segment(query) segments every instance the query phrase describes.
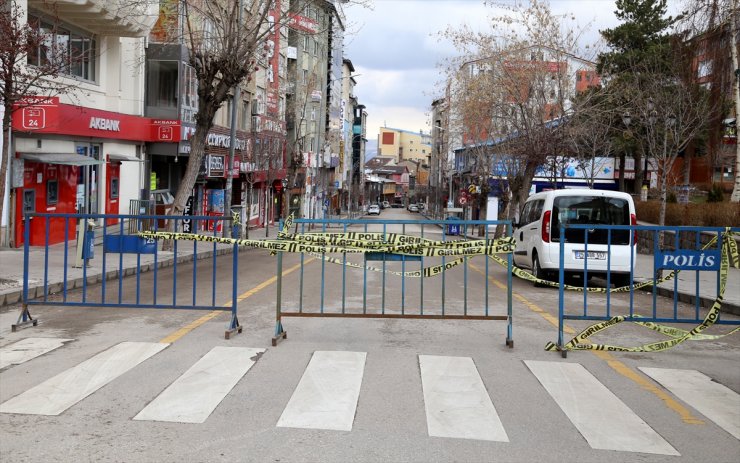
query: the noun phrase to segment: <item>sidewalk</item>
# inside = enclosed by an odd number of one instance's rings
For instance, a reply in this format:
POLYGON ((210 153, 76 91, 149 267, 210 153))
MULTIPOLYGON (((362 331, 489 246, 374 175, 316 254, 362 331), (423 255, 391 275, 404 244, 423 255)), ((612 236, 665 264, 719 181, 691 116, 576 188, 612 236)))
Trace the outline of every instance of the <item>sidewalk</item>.
MULTIPOLYGON (((0 252, 0 307, 21 302, 23 290, 23 249, 12 249, 2 248, 0 252)), ((716 272, 705 272, 685 271, 679 273, 677 280, 678 299, 683 302, 694 304, 696 299, 696 276, 699 275, 699 294, 700 304, 704 307, 710 307, 716 297, 717 277, 716 272)), ((32 247, 29 252, 29 297, 34 298, 43 295, 44 269, 45 252, 43 247, 32 247)), ((48 286, 52 292, 59 292, 64 278, 64 244, 49 246, 48 265, 48 286)), ((722 308, 724 312, 740 315, 740 270, 730 267, 722 308)), ((73 268, 76 252, 76 248, 73 243, 68 246, 67 274, 68 290, 82 286, 83 268, 73 268)), ((86 273, 89 284, 101 281, 103 252, 101 239, 96 239, 95 256, 91 261, 86 273)), ((640 281, 652 279, 653 267, 653 255, 637 254, 635 279, 640 281)), ((119 272, 119 254, 109 253, 106 257, 107 279, 117 279, 119 272)), ((179 241, 178 246, 178 263, 192 261, 194 245, 189 241, 179 241)), ((121 268, 126 276, 135 274, 137 266, 137 254, 123 254, 121 268)), ((658 294, 665 297, 673 298, 676 283, 672 279, 659 285, 658 294)), ((160 268, 172 265, 175 254, 159 250, 157 256, 157 266, 160 268)), ((146 272, 154 269, 154 255, 144 253, 140 258, 141 271, 146 272)), ((213 253, 213 246, 201 244, 197 247, 199 259, 210 257, 213 253)), ((264 228, 250 229, 250 239, 265 239, 264 228)), ((232 245, 216 245, 216 255, 231 253, 232 245)), ((269 229, 269 238, 275 238, 277 234, 277 227, 272 225, 269 229)), ((98 230, 98 236, 103 234, 98 230)))

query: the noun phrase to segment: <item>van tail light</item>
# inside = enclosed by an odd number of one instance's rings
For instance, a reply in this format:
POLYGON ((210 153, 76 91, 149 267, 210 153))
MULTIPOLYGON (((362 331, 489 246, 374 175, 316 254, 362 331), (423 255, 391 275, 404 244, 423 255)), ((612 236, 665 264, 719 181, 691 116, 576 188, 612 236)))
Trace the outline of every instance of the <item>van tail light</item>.
POLYGON ((550 242, 551 222, 551 211, 548 210, 544 212, 542 225, 541 227, 542 241, 548 243, 550 242))
MULTIPOLYGON (((630 215, 631 219, 631 225, 636 226, 637 224, 636 215, 634 214, 632 214, 630 215)), ((631 244, 636 245, 637 243, 638 238, 637 234, 637 230, 634 230, 633 237, 633 243, 631 244)))

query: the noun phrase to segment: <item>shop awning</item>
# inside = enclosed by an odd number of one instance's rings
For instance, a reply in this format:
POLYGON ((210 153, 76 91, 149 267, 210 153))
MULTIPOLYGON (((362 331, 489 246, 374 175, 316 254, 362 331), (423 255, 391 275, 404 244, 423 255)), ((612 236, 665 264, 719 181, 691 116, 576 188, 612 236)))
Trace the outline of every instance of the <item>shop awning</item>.
POLYGON ((111 161, 126 161, 139 162, 143 162, 143 160, 136 157, 132 155, 121 154, 113 153, 109 153, 107 158, 111 161))
POLYGON ((81 166, 101 164, 103 162, 90 157, 81 155, 74 153, 21 153, 20 157, 27 160, 42 163, 68 165, 81 166))

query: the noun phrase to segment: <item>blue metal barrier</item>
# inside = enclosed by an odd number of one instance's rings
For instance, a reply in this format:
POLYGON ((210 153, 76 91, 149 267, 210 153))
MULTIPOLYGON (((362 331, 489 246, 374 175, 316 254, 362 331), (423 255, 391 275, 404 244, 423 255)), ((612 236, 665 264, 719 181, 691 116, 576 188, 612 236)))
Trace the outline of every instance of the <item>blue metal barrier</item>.
MULTIPOLYGON (((648 323, 679 323, 702 324, 707 312, 707 297, 702 302, 701 271, 715 274, 712 303, 720 296, 720 263, 726 231, 740 232, 739 228, 728 229, 717 227, 615 225, 561 224, 559 238, 559 296, 558 317, 559 321, 557 347, 566 358, 564 332, 566 320, 606 321, 618 316, 629 322, 648 323), (649 244, 640 243, 640 247, 653 256, 650 275, 635 275, 638 232, 649 244), (695 280, 692 301, 686 305, 680 305, 678 272, 692 272, 695 280), (663 297, 659 298, 659 284, 672 280, 672 301, 663 297), (614 260, 628 261, 628 273, 618 272, 614 260), (600 284, 589 286, 591 278, 598 276, 601 280, 600 284), (610 289, 613 282, 617 287, 627 284, 621 289, 610 289), (674 272, 663 277, 665 269, 674 272), (667 300, 673 303, 663 308, 667 300), (569 291, 566 284, 577 291, 569 291), (578 282, 570 281, 577 278, 578 282)), ((739 325, 740 321, 722 319, 720 312, 712 324, 727 325, 739 325)))
MULTIPOLYGON (((282 317, 328 317, 432 319, 503 320, 508 321, 506 344, 513 348, 512 285, 512 253, 507 254, 508 268, 495 267, 506 281, 505 312, 494 314, 491 306, 501 307, 505 304, 491 304, 492 269, 486 256, 457 259, 443 256, 435 257, 410 256, 378 252, 355 254, 343 252, 330 257, 325 254, 300 255, 297 264, 288 271, 298 270, 286 283, 283 276, 283 254, 277 253, 277 266, 276 327, 272 345, 287 337, 282 321, 282 317), (320 269, 307 270, 308 265, 315 265, 320 262, 320 269), (473 282, 471 269, 482 277, 473 282), (386 283, 395 278, 400 285, 390 286, 386 283), (424 278, 425 272, 434 274, 424 278), (477 259, 482 269, 475 265, 477 259)), ((479 226, 484 227, 484 235, 475 239, 492 240, 497 225, 505 225, 506 237, 511 237, 512 227, 509 221, 470 221, 458 220, 454 222, 462 236, 451 238, 445 233, 450 224, 443 220, 401 220, 295 219, 295 228, 287 233, 381 233, 384 239, 394 234, 408 235, 438 241, 466 240, 463 231, 477 230, 479 226)), ((502 293, 493 300, 502 301, 502 293)))
MULTIPOLYGON (((165 226, 174 221, 174 231, 181 231, 183 221, 188 220, 214 225, 211 232, 203 231, 202 236, 217 236, 218 224, 232 221, 233 217, 205 216, 184 216, 28 213, 25 217, 23 297, 21 314, 11 330, 27 324, 37 325, 38 320, 31 317, 29 306, 80 306, 84 307, 178 309, 231 311, 231 317, 224 337, 242 331, 237 315, 238 246, 196 241, 171 241, 171 250, 163 252, 163 241, 147 240, 138 236, 139 231, 166 231, 165 226), (41 259, 34 257, 35 265, 43 264, 43 278, 39 287, 30 288, 29 274, 31 239, 30 231, 32 218, 38 227, 40 221, 46 232, 44 242, 33 246, 35 255, 42 254, 41 259), (102 227, 94 231, 85 226, 82 243, 85 248, 84 252, 77 254, 78 241, 69 232, 82 224, 107 223, 113 220, 117 221, 116 225, 102 227), (231 252, 232 256, 231 274, 217 275, 217 256, 231 252), (63 240, 56 244, 50 244, 52 222, 57 227, 64 227, 63 240), (104 245, 100 253, 92 252, 95 231, 104 245), (161 294, 162 285, 169 285, 173 296, 165 301, 161 294), (205 269, 197 261, 210 257, 212 264, 205 269), (163 267, 172 267, 171 275, 161 276, 163 267), (223 298, 224 293, 232 296, 230 301, 223 298), (72 269, 74 261, 82 266, 72 269), (183 291, 183 285, 191 291, 183 291), (191 259, 193 264, 184 264, 191 259)), ((199 230, 209 230, 206 225, 199 230)))

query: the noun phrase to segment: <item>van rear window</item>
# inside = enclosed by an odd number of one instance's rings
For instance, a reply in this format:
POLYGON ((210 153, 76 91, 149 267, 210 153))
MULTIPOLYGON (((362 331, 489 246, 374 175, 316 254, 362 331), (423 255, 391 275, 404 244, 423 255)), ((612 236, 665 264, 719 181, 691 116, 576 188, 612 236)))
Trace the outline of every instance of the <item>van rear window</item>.
MULTIPOLYGON (((552 237, 553 241, 559 241, 560 224, 626 225, 630 225, 630 213, 628 201, 624 199, 608 197, 563 196, 554 198, 553 210, 552 237)), ((597 230, 591 231, 579 229, 577 230, 566 230, 566 241, 573 243, 584 243, 587 235, 589 244, 608 244, 608 230, 597 230)), ((629 230, 611 230, 611 244, 629 245, 629 230)))

